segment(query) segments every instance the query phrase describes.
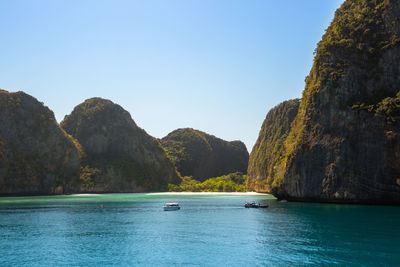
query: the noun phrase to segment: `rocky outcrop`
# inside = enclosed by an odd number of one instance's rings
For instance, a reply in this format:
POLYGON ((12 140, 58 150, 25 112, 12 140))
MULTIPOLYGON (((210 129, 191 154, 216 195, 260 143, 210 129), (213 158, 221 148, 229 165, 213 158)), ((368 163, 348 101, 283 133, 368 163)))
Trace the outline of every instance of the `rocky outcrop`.
POLYGON ((277 164, 273 190, 276 196, 291 200, 333 202, 362 203, 400 204, 400 128, 399 119, 400 97, 398 93, 400 86, 400 6, 399 0, 346 0, 336 12, 335 17, 318 46, 313 66, 307 79, 298 113, 293 123, 281 153, 284 155, 277 164))
POLYGON ((74 145, 74 140, 59 127, 54 117, 54 113, 33 97, 21 92, 11 93, 0 89, 0 195, 17 195, 58 194, 72 192, 79 186, 79 156, 78 145, 74 145))
POLYGON ((290 130, 290 126, 297 114, 300 102, 299 98, 298 99, 285 101, 269 111, 263 123, 257 140, 250 155, 247 174, 250 178, 254 179, 250 187, 258 191, 269 191, 273 182, 273 179, 276 174, 274 168, 283 155, 282 155, 284 143, 290 130))
POLYGON ((65 117, 61 124, 63 129, 79 141, 86 155, 83 161, 81 178, 83 183, 80 191, 93 192, 138 192, 160 190, 167 190, 168 183, 179 183, 179 177, 175 168, 166 156, 158 141, 136 125, 129 113, 120 106, 102 98, 91 98, 74 108, 71 114, 65 117))
POLYGON ((182 176, 192 176, 199 181, 203 181, 209 178, 231 173, 236 172, 242 172, 246 174, 249 155, 245 145, 240 141, 236 141, 228 142, 200 131, 189 128, 185 128, 175 130, 160 140, 169 157, 175 165, 182 176))

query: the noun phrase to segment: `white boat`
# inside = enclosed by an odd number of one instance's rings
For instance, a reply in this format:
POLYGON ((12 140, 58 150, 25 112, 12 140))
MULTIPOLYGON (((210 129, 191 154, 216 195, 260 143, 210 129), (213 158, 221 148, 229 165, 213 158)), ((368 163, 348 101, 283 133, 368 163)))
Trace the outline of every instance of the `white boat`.
POLYGON ((172 203, 166 203, 163 207, 164 211, 168 211, 179 210, 180 208, 179 204, 174 202, 172 203))

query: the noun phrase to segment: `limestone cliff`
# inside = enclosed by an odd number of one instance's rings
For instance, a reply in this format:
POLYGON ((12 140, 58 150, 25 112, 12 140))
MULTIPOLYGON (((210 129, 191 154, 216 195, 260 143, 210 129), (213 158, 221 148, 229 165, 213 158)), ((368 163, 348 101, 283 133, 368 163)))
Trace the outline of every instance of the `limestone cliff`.
POLYGON ((40 194, 56 194, 73 192, 79 183, 79 154, 73 139, 66 134, 57 124, 53 112, 33 97, 21 92, 11 93, 0 89, 0 195, 8 195, 27 194, 31 195, 40 194))
POLYGON ((203 181, 208 178, 215 177, 235 172, 242 172, 246 174, 249 155, 245 145, 240 141, 236 141, 228 142, 200 131, 189 128, 178 129, 172 132, 160 140, 168 155, 179 171, 184 176, 192 176, 199 181, 203 181))
POLYGON ((248 170, 248 176, 254 179, 250 187, 260 191, 270 191, 273 179, 276 174, 274 168, 283 155, 283 145, 290 130, 290 126, 297 114, 300 102, 299 98, 298 99, 285 101, 269 111, 263 123, 257 140, 250 154, 248 170))
POLYGON ((400 2, 396 0, 346 0, 336 12, 334 19, 317 47, 313 66, 307 79, 299 110, 283 148, 284 155, 276 167, 278 172, 274 178, 274 192, 280 198, 305 201, 400 204, 400 127, 399 120, 400 98, 400 2))
POLYGON ((166 156, 158 141, 136 125, 129 113, 120 106, 102 98, 91 98, 74 108, 71 114, 65 117, 61 124, 63 129, 79 141, 82 146, 86 156, 82 164, 81 178, 83 182, 82 191, 93 192, 137 192, 159 190, 167 190, 168 183, 179 183, 179 177, 175 168, 166 156))

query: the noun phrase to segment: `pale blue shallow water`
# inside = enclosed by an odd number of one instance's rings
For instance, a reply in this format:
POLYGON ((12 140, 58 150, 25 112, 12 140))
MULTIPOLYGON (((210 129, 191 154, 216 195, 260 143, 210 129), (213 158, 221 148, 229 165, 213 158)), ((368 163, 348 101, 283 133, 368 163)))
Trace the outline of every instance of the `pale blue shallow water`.
POLYGON ((181 266, 273 266, 306 265, 400 266, 400 207, 293 203, 280 203, 273 199, 266 200, 271 206, 266 209, 244 209, 243 205, 245 201, 260 201, 271 196, 153 196, 138 194, 118 195, 42 197, 10 198, 0 198, 0 266, 181 266), (178 201, 183 209, 177 211, 164 212, 161 207, 165 202, 178 201))

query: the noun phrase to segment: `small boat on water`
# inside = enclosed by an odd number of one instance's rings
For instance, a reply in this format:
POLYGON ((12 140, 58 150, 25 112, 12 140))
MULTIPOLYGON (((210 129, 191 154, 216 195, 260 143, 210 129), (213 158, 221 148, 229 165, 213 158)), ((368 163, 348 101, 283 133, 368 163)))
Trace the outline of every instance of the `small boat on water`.
POLYGON ((180 208, 179 204, 175 202, 171 203, 166 203, 163 207, 164 211, 168 211, 179 210, 180 208))
POLYGON ((246 208, 267 208, 270 206, 267 204, 261 204, 254 202, 246 202, 244 206, 246 208))

